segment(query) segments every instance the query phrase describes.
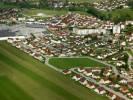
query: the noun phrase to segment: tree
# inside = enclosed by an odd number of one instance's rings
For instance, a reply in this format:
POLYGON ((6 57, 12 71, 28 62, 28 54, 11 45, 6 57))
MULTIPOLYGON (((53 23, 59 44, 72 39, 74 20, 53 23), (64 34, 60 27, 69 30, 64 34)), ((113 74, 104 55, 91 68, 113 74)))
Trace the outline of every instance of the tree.
POLYGON ((36 38, 34 34, 33 33, 30 34, 32 39, 33 40, 36 38))
POLYGON ((92 7, 88 7, 87 12, 97 17, 101 16, 100 15, 100 12, 96 9, 92 7))
POLYGON ((46 59, 45 56, 42 56, 42 63, 45 63, 46 59))
POLYGON ((128 12, 127 13, 119 12, 118 14, 112 17, 112 21, 116 24, 120 22, 124 22, 128 20, 131 20, 132 19, 128 12))
POLYGON ((68 5, 68 2, 70 1, 66 0, 65 1, 65 5, 68 5))
POLYGON ((133 0, 128 0, 127 5, 133 9, 133 0))
POLYGON ((42 8, 47 7, 48 7, 48 0, 39 0, 39 7, 44 7, 42 8))
POLYGON ((97 17, 102 20, 109 20, 111 18, 111 14, 106 12, 103 12, 98 10, 93 7, 88 7, 87 9, 87 13, 91 14, 96 17, 97 17))
POLYGON ((129 26, 128 24, 124 30, 124 32, 125 32, 130 35, 133 33, 133 25, 129 24, 129 26))
POLYGON ((109 76, 109 79, 114 83, 116 83, 118 80, 118 75, 117 77, 114 73, 114 75, 109 76))

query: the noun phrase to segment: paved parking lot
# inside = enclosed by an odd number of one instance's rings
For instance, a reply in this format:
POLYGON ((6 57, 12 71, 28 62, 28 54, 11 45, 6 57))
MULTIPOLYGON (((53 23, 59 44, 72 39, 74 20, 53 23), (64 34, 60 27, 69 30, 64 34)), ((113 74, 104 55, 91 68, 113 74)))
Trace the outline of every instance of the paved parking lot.
POLYGON ((0 37, 7 36, 21 35, 24 36, 29 35, 31 33, 42 33, 40 32, 47 30, 44 28, 36 28, 28 27, 24 24, 15 25, 11 26, 1 24, 0 27, 0 37))

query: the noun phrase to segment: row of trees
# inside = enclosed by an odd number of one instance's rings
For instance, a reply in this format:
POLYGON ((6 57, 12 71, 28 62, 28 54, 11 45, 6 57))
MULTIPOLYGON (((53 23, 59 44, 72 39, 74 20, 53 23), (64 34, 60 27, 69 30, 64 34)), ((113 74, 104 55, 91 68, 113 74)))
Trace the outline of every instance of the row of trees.
POLYGON ((129 4, 127 5, 133 9, 133 0, 128 0, 127 4, 129 4))
POLYGON ((129 24, 129 26, 128 24, 124 30, 124 32, 125 32, 130 35, 133 33, 133 25, 129 24))
POLYGON ((95 7, 89 6, 85 7, 69 7, 68 10, 71 11, 78 11, 87 12, 87 13, 92 15, 102 20, 110 20, 116 23, 116 24, 120 22, 123 22, 127 20, 132 20, 132 17, 129 11, 128 10, 126 11, 123 10, 125 9, 121 10, 120 9, 117 11, 108 11, 110 12, 104 11, 98 11, 100 10, 93 8, 95 7))
POLYGON ((101 19, 102 20, 110 20, 117 24, 117 23, 122 22, 124 22, 128 20, 132 20, 133 18, 131 14, 129 13, 132 12, 128 10, 126 11, 125 9, 116 11, 105 12, 107 11, 103 12, 98 10, 92 7, 91 7, 89 8, 88 8, 87 12, 101 19))
MULTIPOLYGON (((48 0, 34 0, 36 1, 30 0, 12 0, 14 1, 10 0, 0 0, 0 2, 4 2, 9 3, 13 2, 18 3, 24 4, 24 3, 28 4, 28 2, 36 2, 37 3, 39 7, 48 7, 48 0)), ((133 7, 133 0, 128 0, 127 5, 131 7, 132 9, 133 7)), ((70 0, 65 0, 63 1, 67 4, 69 1, 70 0)), ((83 4, 85 5, 86 8, 87 3, 83 4)), ((112 2, 112 0, 109 1, 112 2)))
MULTIPOLYGON (((116 23, 123 22, 127 20, 132 20, 132 18, 131 14, 128 13, 130 12, 123 12, 125 13, 121 12, 118 12, 118 14, 114 14, 111 12, 103 11, 105 12, 101 11, 100 11, 96 9, 92 6, 88 6, 88 4, 87 3, 83 4, 84 6, 80 7, 82 6, 72 5, 67 8, 63 8, 61 9, 72 11, 76 11, 87 12, 87 13, 92 15, 102 20, 111 20, 116 23)), ((24 8, 33 8, 31 7, 36 8, 34 7, 39 8, 50 8, 48 2, 50 1, 48 0, 36 0, 38 1, 34 0, 36 1, 26 0, 16 0, 16 4, 20 5, 19 6, 19 7, 24 8)), ((128 3, 129 6, 133 8, 133 0, 129 0, 128 3)), ((64 0, 64 1, 67 5, 68 0, 64 0)), ((10 0, 3 0, 5 1, 12 1, 10 0)), ((9 2, 5 2, 7 3, 9 2)))
POLYGON ((13 3, 15 3, 26 2, 26 0, 0 0, 0 2, 13 3))

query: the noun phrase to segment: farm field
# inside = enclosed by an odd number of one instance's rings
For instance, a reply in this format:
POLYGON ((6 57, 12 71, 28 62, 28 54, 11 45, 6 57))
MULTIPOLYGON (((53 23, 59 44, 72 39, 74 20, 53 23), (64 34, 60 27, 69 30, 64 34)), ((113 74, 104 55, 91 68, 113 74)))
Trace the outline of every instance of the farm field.
POLYGON ((95 61, 88 58, 51 58, 49 61, 50 64, 62 69, 68 69, 74 67, 104 67, 106 66, 101 63, 95 61))
POLYGON ((4 41, 2 42, 0 42, 0 99, 3 100, 53 100, 54 97, 54 100, 95 100, 108 100, 107 98, 96 94, 92 91, 90 91, 87 89, 76 83, 66 76, 62 75, 61 73, 57 72, 38 61, 29 56, 25 53, 17 49, 4 41))

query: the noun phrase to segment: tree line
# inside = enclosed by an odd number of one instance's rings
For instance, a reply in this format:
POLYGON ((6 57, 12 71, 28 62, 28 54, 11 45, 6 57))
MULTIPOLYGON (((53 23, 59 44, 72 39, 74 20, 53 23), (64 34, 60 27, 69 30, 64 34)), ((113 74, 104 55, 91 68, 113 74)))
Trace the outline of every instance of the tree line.
MULTIPOLYGON (((102 20, 110 20, 116 23, 123 22, 127 20, 131 20, 133 19, 130 13, 129 15, 129 12, 117 12, 119 13, 114 16, 112 12, 113 11, 98 11, 100 10, 96 9, 92 6, 87 4, 88 3, 84 3, 82 4, 83 6, 76 5, 72 5, 66 8, 66 7, 61 8, 61 9, 71 11, 76 11, 87 12, 87 13, 92 15, 102 20)), ((44 8, 51 9, 51 7, 49 7, 49 0, 45 0, 31 1, 30 3, 30 0, 16 0, 16 2, 15 3, 21 7, 19 8, 44 8), (32 3, 35 2, 37 3, 32 3)), ((132 10, 133 6, 133 0, 128 0, 127 4, 132 10)), ((13 0, 0 0, 1 1, 5 1, 5 3, 10 3, 8 2, 13 0)), ((65 4, 68 4, 68 0, 64 0, 65 4)))

